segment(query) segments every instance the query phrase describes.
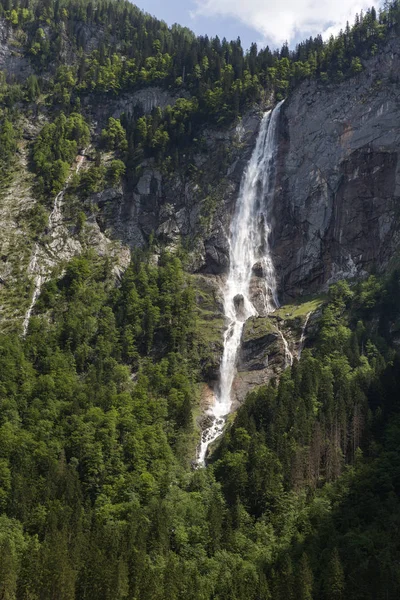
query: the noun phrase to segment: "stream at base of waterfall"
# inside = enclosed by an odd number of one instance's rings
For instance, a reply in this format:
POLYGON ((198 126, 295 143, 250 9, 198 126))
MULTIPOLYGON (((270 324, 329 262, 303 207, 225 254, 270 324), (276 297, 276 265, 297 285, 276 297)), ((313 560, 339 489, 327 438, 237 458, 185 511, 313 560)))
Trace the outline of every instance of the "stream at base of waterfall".
MULTIPOLYGON (((242 178, 240 190, 230 229, 229 244, 230 267, 227 280, 223 290, 224 308, 227 325, 224 335, 224 347, 220 371, 219 387, 213 404, 209 411, 211 426, 203 431, 197 459, 199 465, 204 465, 208 448, 222 433, 232 405, 231 393, 236 371, 236 363, 244 325, 248 318, 259 315, 250 298, 250 286, 253 267, 257 262, 262 265, 263 280, 264 314, 269 314, 279 307, 276 276, 269 245, 270 227, 268 212, 273 193, 273 174, 276 149, 277 125, 282 101, 273 110, 266 113, 262 119, 256 145, 242 178)), ((285 350, 285 367, 292 363, 293 358, 283 334, 281 334, 285 350)))

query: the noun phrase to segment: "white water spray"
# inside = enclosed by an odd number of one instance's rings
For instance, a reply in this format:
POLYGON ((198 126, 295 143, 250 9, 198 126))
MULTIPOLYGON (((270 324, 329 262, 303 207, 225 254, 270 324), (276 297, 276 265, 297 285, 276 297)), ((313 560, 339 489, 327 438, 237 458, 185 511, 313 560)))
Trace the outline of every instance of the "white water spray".
MULTIPOLYGON (((53 229, 62 223, 62 218, 62 211, 61 213, 62 204, 66 191, 72 176, 72 173, 70 173, 66 181, 63 189, 56 196, 54 200, 53 209, 49 217, 48 228, 53 229)), ((76 167, 74 173, 78 174, 84 160, 86 150, 85 148, 78 157, 76 167)))
POLYGON ((220 382, 219 391, 210 412, 212 423, 210 427, 203 431, 198 457, 199 464, 204 464, 208 446, 221 435, 232 404, 231 392, 236 370, 236 360, 244 325, 247 319, 258 314, 250 298, 250 285, 253 269, 256 263, 262 267, 263 277, 265 314, 271 313, 278 305, 276 278, 269 245, 270 226, 267 211, 273 189, 272 184, 276 143, 276 131, 281 102, 272 111, 265 114, 262 120, 255 148, 242 179, 240 191, 230 230, 229 248, 230 252, 230 269, 224 292, 224 309, 228 324, 224 336, 224 348, 220 372, 220 382))
POLYGON ((36 242, 34 252, 28 267, 28 273, 35 274, 34 283, 34 289, 30 305, 25 315, 23 323, 23 336, 25 337, 27 332, 30 319, 32 311, 37 300, 40 294, 42 283, 42 277, 38 260, 39 245, 36 242))
MULTIPOLYGON (((28 273, 35 274, 34 283, 34 289, 30 305, 27 311, 26 311, 23 323, 23 338, 27 334, 29 323, 33 309, 40 294, 43 283, 46 281, 45 277, 41 270, 39 259, 39 244, 35 243, 35 248, 28 267, 28 273)), ((48 226, 49 232, 53 231, 62 224, 62 216, 61 209, 64 196, 72 175, 71 173, 65 183, 63 190, 58 193, 54 200, 53 209, 49 217, 48 226)), ((84 149, 78 158, 75 170, 75 173, 78 173, 84 161, 86 149, 84 149)))
POLYGON ((293 365, 293 362, 294 358, 289 346, 288 342, 281 330, 278 327, 278 331, 283 343, 284 350, 285 364, 285 368, 286 368, 293 365))
POLYGON ((301 357, 302 352, 304 348, 306 336, 306 329, 312 312, 309 312, 307 315, 303 325, 300 339, 299 344, 298 355, 298 359, 302 358, 301 357))

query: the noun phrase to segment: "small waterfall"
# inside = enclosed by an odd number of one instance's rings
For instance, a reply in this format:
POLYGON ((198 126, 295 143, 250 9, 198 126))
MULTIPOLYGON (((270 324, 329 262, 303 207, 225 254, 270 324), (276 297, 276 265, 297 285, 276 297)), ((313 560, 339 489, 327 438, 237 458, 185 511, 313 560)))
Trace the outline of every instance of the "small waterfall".
MULTIPOLYGON (((35 273, 34 286, 34 290, 30 305, 25 315, 23 323, 23 337, 26 336, 32 311, 40 294, 43 283, 45 283, 45 277, 41 270, 39 259, 39 252, 40 248, 37 242, 28 267, 28 273, 35 273)), ((53 231, 62 224, 62 215, 61 211, 62 203, 67 188, 73 174, 70 174, 65 183, 63 190, 58 193, 54 200, 53 209, 49 216, 48 225, 49 232, 53 231)), ((76 167, 74 173, 78 173, 84 161, 86 149, 85 148, 78 157, 76 167)))
POLYGON ((34 290, 30 305, 25 315, 23 323, 23 337, 25 337, 27 332, 32 311, 38 298, 40 294, 42 283, 42 277, 38 260, 39 245, 36 242, 34 251, 28 267, 28 273, 35 274, 34 283, 34 290))
POLYGON ((299 343, 298 354, 298 359, 300 359, 302 352, 303 351, 306 337, 306 329, 312 312, 309 312, 306 317, 305 321, 303 325, 300 339, 299 343))
POLYGON ((278 328, 279 334, 282 340, 284 348, 285 362, 285 368, 293 365, 293 361, 294 359, 292 352, 290 350, 288 342, 284 335, 282 331, 278 328))
POLYGON ((273 110, 265 114, 262 120, 255 148, 242 179, 240 191, 230 230, 229 248, 230 252, 230 269, 224 291, 224 312, 228 322, 224 337, 224 348, 220 372, 220 385, 214 404, 210 410, 211 426, 203 432, 198 455, 198 464, 204 464, 208 446, 221 435, 231 407, 231 392, 236 370, 236 361, 244 324, 248 318, 258 314, 250 298, 250 285, 253 267, 257 263, 261 265, 263 274, 265 314, 271 313, 278 305, 276 278, 269 245, 270 226, 267 211, 273 189, 271 184, 275 157, 277 123, 282 101, 273 110))
POLYGON ((57 226, 62 222, 62 215, 61 211, 62 201, 65 195, 66 187, 69 183, 70 177, 68 177, 66 184, 62 191, 59 192, 55 198, 52 211, 49 216, 48 227, 50 230, 55 228, 57 226))
MULTIPOLYGON (((54 229, 61 224, 62 220, 62 214, 61 209, 63 200, 68 186, 72 176, 72 173, 70 173, 66 181, 63 189, 56 195, 53 206, 53 209, 49 217, 48 227, 50 230, 54 229)), ((84 149, 78 157, 76 167, 74 173, 78 174, 84 160, 85 153, 87 149, 84 149)))

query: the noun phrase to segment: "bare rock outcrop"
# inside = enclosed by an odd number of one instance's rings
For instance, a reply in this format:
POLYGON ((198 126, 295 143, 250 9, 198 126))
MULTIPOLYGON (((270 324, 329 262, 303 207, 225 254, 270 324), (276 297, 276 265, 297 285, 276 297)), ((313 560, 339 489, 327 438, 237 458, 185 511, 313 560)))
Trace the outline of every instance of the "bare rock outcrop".
POLYGON ((397 208, 400 194, 400 117, 399 92, 400 47, 398 40, 392 39, 378 55, 366 62, 364 72, 337 85, 325 85, 313 81, 302 84, 283 107, 280 128, 280 143, 274 205, 272 242, 276 267, 279 275, 281 295, 286 298, 316 291, 341 278, 350 278, 377 269, 384 269, 396 252, 400 241, 400 221, 397 208))

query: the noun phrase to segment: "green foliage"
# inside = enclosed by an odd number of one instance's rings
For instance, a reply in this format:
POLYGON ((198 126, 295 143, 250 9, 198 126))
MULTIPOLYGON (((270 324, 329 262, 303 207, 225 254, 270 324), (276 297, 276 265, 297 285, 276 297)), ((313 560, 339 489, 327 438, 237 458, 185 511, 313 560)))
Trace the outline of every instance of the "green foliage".
POLYGON ((324 582, 325 597, 329 600, 342 600, 344 594, 345 582, 344 571, 337 548, 334 548, 331 558, 326 568, 326 572, 324 582))
POLYGON ((387 343, 390 339, 388 318, 397 318, 400 306, 399 275, 395 273, 383 286, 374 276, 350 289, 345 281, 332 286, 321 320, 314 351, 304 351, 301 360, 283 374, 278 385, 274 383, 251 393, 215 454, 214 470, 232 510, 238 503, 259 523, 267 522, 278 537, 271 545, 281 549, 283 557, 271 563, 266 575, 273 583, 274 597, 330 598, 375 598, 385 594, 394 599, 399 592, 399 582, 392 577, 393 561, 398 554, 398 545, 391 534, 387 554, 377 559, 374 549, 386 544, 389 522, 394 523, 400 514, 400 500, 398 492, 393 493, 393 480, 398 470, 396 457, 391 461, 387 435, 393 440, 400 435, 398 424, 399 362, 387 343), (385 295, 390 291, 391 308, 389 315, 385 295), (382 477, 386 491, 377 492, 382 477), (385 504, 379 509, 379 494, 385 504))
POLYGON ((7 116, 9 111, 13 111, 15 104, 23 100, 23 89, 21 84, 15 83, 8 83, 6 79, 6 73, 0 70, 0 100, 2 107, 0 110, 0 118, 7 116))
POLYGON ((105 180, 106 170, 104 166, 100 166, 92 165, 90 168, 84 171, 80 174, 79 185, 79 189, 83 196, 87 196, 93 193, 99 192, 103 190, 105 186, 105 180))
POLYGON ((80 211, 77 216, 76 225, 77 232, 78 234, 82 232, 84 230, 86 222, 86 216, 84 212, 82 211, 80 211))
POLYGON ((51 48, 49 39, 46 35, 42 27, 38 27, 32 40, 30 48, 29 53, 37 65, 43 67, 46 63, 50 57, 51 48))
POLYGON ((3 597, 24 598, 170 598, 259 600, 292 598, 338 600, 350 597, 371 600, 386 596, 391 600, 398 597, 398 539, 396 525, 399 517, 400 379, 399 363, 389 345, 387 318, 398 319, 400 300, 398 273, 383 285, 373 277, 352 289, 341 283, 331 288, 313 350, 304 350, 302 359, 282 375, 281 380, 250 394, 208 468, 189 472, 193 409, 201 358, 193 291, 178 259, 164 252, 156 265, 148 255, 136 256, 117 287, 112 282, 110 264, 89 254, 71 260, 61 279, 46 283, 37 307, 47 318, 32 317, 26 341, 13 336, 0 336, 0 544, 1 548, 0 589, 3 597))
POLYGON ((67 108, 70 104, 72 91, 77 81, 73 67, 62 65, 58 69, 54 80, 53 97, 54 100, 67 108))
POLYGON ((126 151, 128 147, 126 133, 119 120, 112 117, 109 117, 108 124, 107 128, 103 130, 101 136, 102 142, 106 149, 116 151, 122 153, 126 151))
MULTIPOLYGON (((373 277, 353 287, 341 281, 330 289, 311 347, 279 379, 250 393, 206 469, 191 471, 190 462, 194 455, 194 417, 200 380, 209 371, 209 352, 218 349, 222 319, 200 336, 194 291, 178 257, 163 253, 158 257, 138 253, 116 286, 110 259, 98 259, 89 254, 72 259, 59 278, 45 283, 25 340, 13 335, 0 336, 0 598, 22 600, 73 599, 210 600, 345 600, 397 600, 400 593, 399 549, 400 491, 400 365, 392 344, 400 319, 400 288, 398 272, 385 282, 373 277)), ((184 159, 190 165, 203 125, 229 125, 247 106, 272 93, 280 100, 305 78, 331 83, 359 73, 368 57, 375 55, 399 25, 398 3, 388 4, 378 14, 372 9, 326 43, 319 37, 274 52, 252 45, 247 54, 237 41, 198 38, 187 29, 163 24, 128 2, 68 0, 23 3, 1 0, 1 12, 13 29, 20 53, 28 56, 35 70, 23 85, 11 83, 0 73, 0 160, 2 172, 11 167, 19 136, 15 127, 20 103, 31 102, 30 111, 41 110, 39 99, 45 99, 47 110, 64 110, 33 140, 32 161, 42 195, 57 194, 64 186, 77 152, 89 144, 89 127, 77 110, 89 92, 101 104, 111 95, 152 84, 181 93, 175 104, 145 115, 140 106, 118 119, 110 118, 100 137, 104 149, 113 154, 103 167, 100 154, 76 179, 83 197, 130 177, 142 159, 153 157, 166 173, 184 159), (66 52, 77 59, 65 65, 66 52)), ((205 198, 201 216, 205 231, 218 202, 218 188, 205 198)), ((34 232, 43 231, 47 213, 39 206, 28 215, 34 232)), ((292 319, 298 318, 322 303, 317 300, 292 309, 292 319)), ((78 233, 85 230, 85 213, 79 210, 74 221, 78 233)))
POLYGON ((0 123, 0 165, 4 171, 8 169, 12 162, 12 160, 17 149, 17 134, 16 129, 12 122, 6 118, 0 123))
POLYGON ((39 237, 45 229, 48 223, 48 214, 45 208, 39 203, 35 203, 34 205, 27 215, 31 230, 32 230, 35 236, 39 237))
POLYGON ((33 74, 28 77, 26 83, 26 99, 30 102, 36 101, 40 94, 40 87, 39 82, 37 76, 33 74))
POLYGON ((126 170, 125 164, 120 160, 112 160, 107 171, 107 176, 112 185, 117 185, 121 179, 124 175, 126 170))
POLYGON ((33 145, 32 156, 34 168, 38 176, 38 189, 41 194, 57 194, 63 188, 71 165, 77 154, 78 150, 88 145, 90 137, 89 128, 81 114, 72 113, 68 118, 62 112, 53 123, 46 124, 37 137, 33 145))
POLYGON ((362 63, 358 57, 353 57, 351 63, 351 72, 354 74, 360 73, 363 69, 362 63))
MULTIPOLYGON (((59 0, 54 6, 33 0, 27 7, 18 0, 11 5, 9 0, 1 0, 2 12, 18 33, 20 52, 28 56, 37 72, 27 80, 25 97, 30 102, 37 99, 41 84, 48 94, 48 101, 68 111, 71 105, 79 106, 82 98, 89 93, 100 95, 115 94, 152 84, 171 89, 177 87, 182 95, 177 104, 191 103, 190 113, 183 117, 183 125, 167 115, 163 124, 152 128, 148 148, 157 156, 165 151, 174 136, 187 145, 196 138, 195 129, 205 124, 223 125, 231 122, 241 114, 246 107, 271 94, 279 101, 304 79, 314 78, 324 82, 340 81, 362 71, 364 60, 375 55, 399 25, 398 2, 388 3, 377 14, 374 8, 355 18, 356 22, 325 42, 321 36, 310 38, 290 50, 285 43, 280 50, 271 51, 268 47, 259 50, 255 44, 245 53, 239 39, 231 42, 217 38, 197 37, 187 29, 176 25, 170 28, 164 23, 144 13, 127 1, 117 2, 110 0, 96 6, 89 0, 59 0), (64 64, 67 51, 73 49, 76 59, 72 64, 64 64), (47 78, 38 85, 34 79, 44 71, 47 78), (102 31, 100 43, 96 38, 95 31, 102 31)), ((16 84, 7 86, 14 104, 21 91, 16 84)), ((135 118, 141 119, 140 108, 135 107, 135 118)), ((126 152, 126 143, 122 142, 121 152, 126 152)), ((115 144, 112 137, 104 143, 115 144)))

